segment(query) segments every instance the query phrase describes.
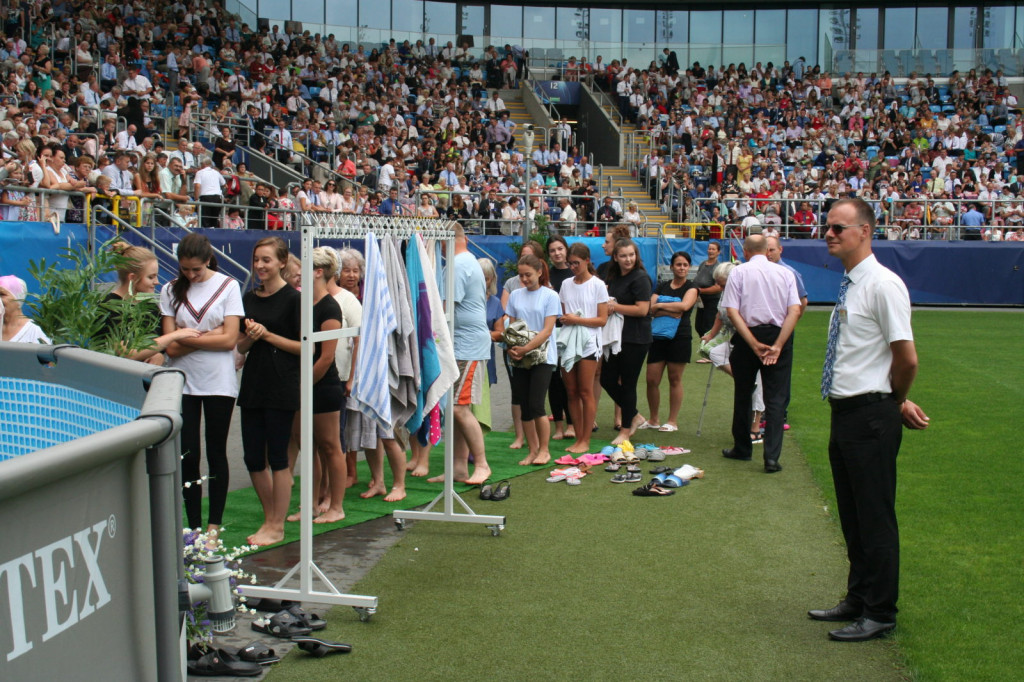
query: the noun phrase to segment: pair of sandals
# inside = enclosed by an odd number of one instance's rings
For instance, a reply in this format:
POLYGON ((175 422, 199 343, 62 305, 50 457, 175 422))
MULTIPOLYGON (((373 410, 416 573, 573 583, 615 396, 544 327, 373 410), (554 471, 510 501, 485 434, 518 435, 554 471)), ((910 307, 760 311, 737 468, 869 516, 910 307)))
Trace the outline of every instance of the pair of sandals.
POLYGON ((610 480, 611 483, 639 483, 642 479, 642 474, 637 466, 632 472, 627 469, 627 473, 620 473, 613 476, 610 480))
POLYGON ((660 484, 657 480, 653 480, 648 483, 633 490, 632 494, 636 496, 647 497, 662 497, 674 495, 676 491, 660 484))
POLYGON ((574 486, 581 484, 581 479, 586 476, 590 468, 588 465, 582 464, 578 466, 565 469, 558 469, 552 470, 551 474, 545 481, 553 483, 565 481, 567 485, 574 486))
POLYGON ((479 498, 482 500, 499 502, 506 500, 510 497, 510 482, 507 480, 502 480, 495 484, 486 483, 480 488, 479 498))
POLYGON ((253 622, 251 627, 254 631, 283 639, 291 639, 297 636, 308 636, 314 631, 325 629, 327 622, 315 614, 309 614, 296 604, 273 615, 265 623, 261 619, 253 622))
POLYGON ((650 482, 664 488, 679 488, 688 485, 690 481, 674 474, 674 473, 663 472, 658 474, 650 482))

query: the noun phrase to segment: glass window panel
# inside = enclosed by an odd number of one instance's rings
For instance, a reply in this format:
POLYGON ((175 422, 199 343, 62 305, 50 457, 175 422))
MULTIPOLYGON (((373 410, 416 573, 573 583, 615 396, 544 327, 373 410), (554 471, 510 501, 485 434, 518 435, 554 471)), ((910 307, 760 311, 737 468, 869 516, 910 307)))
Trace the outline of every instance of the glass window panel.
POLYGON ((441 40, 441 35, 454 35, 456 28, 456 4, 446 2, 425 2, 425 8, 424 32, 436 34, 437 38, 437 44, 443 46, 448 40, 441 40))
POLYGON ((622 40, 622 11, 617 9, 592 9, 590 15, 590 40, 598 42, 618 42, 622 40))
MULTIPOLYGON (((325 2, 326 18, 326 23, 341 26, 351 26, 357 23, 355 19, 357 11, 357 0, 332 0, 329 2, 325 2)), ((261 0, 261 16, 262 14, 262 5, 264 4, 261 0)))
POLYGON ((856 9, 856 26, 854 46, 856 49, 871 50, 878 50, 878 9, 871 8, 869 9, 856 9))
POLYGON ((490 34, 493 36, 507 36, 522 35, 523 31, 523 8, 515 6, 492 5, 490 8, 490 34))
POLYGON ((623 18, 624 24, 623 41, 629 43, 645 43, 654 41, 654 12, 647 10, 625 10, 623 18))
MULTIPOLYGON (((358 0, 359 6, 358 26, 373 29, 391 29, 390 3, 384 2, 380 0, 358 0)), ((316 0, 304 0, 308 2, 316 0)), ((303 0, 296 0, 297 3, 303 0)))
POLYGON ((578 8, 558 8, 556 11, 556 36, 558 40, 574 41, 585 39, 585 27, 586 29, 585 14, 586 10, 578 8))
POLYGON ((914 32, 915 12, 914 8, 885 8, 884 13, 884 31, 883 48, 889 50, 910 49, 914 47, 914 32))
POLYGON ((718 11, 690 11, 690 34, 693 38, 692 43, 703 45, 721 44, 722 13, 718 11))
POLYGON ((977 8, 973 7, 957 7, 954 11, 953 36, 953 47, 956 49, 970 49, 975 47, 975 40, 977 24, 977 8))
POLYGON ((553 39, 555 32, 555 12, 554 8, 541 7, 526 7, 523 11, 524 17, 523 34, 525 38, 542 39, 553 39))
MULTIPOLYGON (((423 32, 423 22, 424 4, 422 0, 392 0, 392 29, 399 31, 423 32)), ((328 0, 328 7, 335 0, 328 0)))
POLYGON ((462 5, 461 24, 461 28, 460 33, 476 36, 482 36, 484 32, 484 7, 480 5, 462 5))
POLYGON ((754 27, 754 13, 751 9, 744 11, 723 11, 723 43, 729 45, 748 45, 753 43, 754 27))
MULTIPOLYGON (((300 0, 295 0, 292 5, 292 17, 294 21, 306 22, 320 24, 324 22, 324 2, 304 2, 300 0)), ((308 27, 303 26, 304 30, 308 27)))
POLYGON ((766 45, 785 45, 786 17, 785 10, 756 10, 756 42, 757 46, 766 45))
POLYGON ((1014 49, 1024 48, 1024 8, 1018 8, 1016 15, 1016 24, 1015 41, 1013 45, 1014 49))
POLYGON ((258 13, 260 17, 289 17, 291 14, 291 0, 260 0, 259 3, 258 13))
POLYGON ((659 11, 658 16, 657 39, 659 43, 678 46, 685 45, 689 38, 689 11, 659 11))
POLYGON ((999 7, 988 7, 983 10, 984 24, 982 38, 982 48, 1009 48, 1013 46, 1014 20, 1014 8, 1010 6, 1003 6, 999 7))
POLYGON ((928 49, 943 49, 947 48, 948 8, 940 7, 922 7, 917 9, 917 22, 916 26, 917 42, 917 47, 928 49))
POLYGON ((787 14, 787 59, 792 65, 801 55, 805 58, 808 66, 813 66, 817 61, 818 10, 812 9, 806 10, 789 10, 787 14))

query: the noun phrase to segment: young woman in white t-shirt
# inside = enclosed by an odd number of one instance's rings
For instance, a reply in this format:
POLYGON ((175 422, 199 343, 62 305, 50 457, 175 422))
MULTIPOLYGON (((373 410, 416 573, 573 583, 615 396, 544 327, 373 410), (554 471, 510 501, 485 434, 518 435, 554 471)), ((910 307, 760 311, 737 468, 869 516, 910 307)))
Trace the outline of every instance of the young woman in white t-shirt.
POLYGON ((236 281, 217 271, 217 262, 212 245, 206 235, 188 234, 178 246, 179 276, 161 289, 160 308, 164 335, 180 329, 191 328, 202 333, 197 337, 177 340, 166 347, 167 365, 180 369, 185 373, 185 385, 182 398, 182 480, 192 484, 184 490, 186 516, 190 528, 202 528, 201 510, 202 486, 195 483, 200 477, 200 420, 205 420, 205 441, 209 480, 209 515, 206 530, 217 531, 221 523, 228 490, 229 470, 227 459, 227 440, 234 405, 238 390, 233 353, 244 313, 239 286, 236 281))
MULTIPOLYGON (((562 375, 568 395, 568 409, 574 425, 591 425, 594 421, 597 405, 594 389, 595 377, 601 350, 600 343, 601 330, 607 322, 607 310, 608 294, 605 284, 595 276, 589 248, 579 241, 570 246, 567 261, 574 277, 563 282, 559 294, 563 310, 561 320, 563 328, 577 325, 587 328, 589 337, 580 360, 568 371, 562 370, 562 375)), ((591 429, 577 427, 575 431, 576 441, 565 451, 576 454, 589 452, 591 429)))

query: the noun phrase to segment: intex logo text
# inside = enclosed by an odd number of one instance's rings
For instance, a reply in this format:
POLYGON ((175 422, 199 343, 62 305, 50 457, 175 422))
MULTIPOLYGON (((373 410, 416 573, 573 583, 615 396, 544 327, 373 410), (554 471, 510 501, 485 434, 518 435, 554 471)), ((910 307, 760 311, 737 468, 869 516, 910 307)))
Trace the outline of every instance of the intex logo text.
MULTIPOLYGON (((37 588, 43 592, 47 630, 42 634, 42 641, 47 641, 89 616, 110 602, 111 597, 106 587, 99 565, 98 559, 105 530, 113 537, 114 516, 85 529, 0 565, 0 580, 6 579, 13 648, 6 656, 8 662, 31 650, 34 644, 27 638, 23 590, 37 588), (88 583, 82 595, 73 588, 68 595, 68 573, 77 567, 88 571, 88 583), (67 615, 62 621, 59 612, 68 609, 67 615), (40 576, 37 582, 37 565, 40 576), (29 579, 23 582, 23 574, 29 579), (82 604, 79 610, 79 596, 82 604)), ((72 575, 72 584, 77 582, 72 575)))

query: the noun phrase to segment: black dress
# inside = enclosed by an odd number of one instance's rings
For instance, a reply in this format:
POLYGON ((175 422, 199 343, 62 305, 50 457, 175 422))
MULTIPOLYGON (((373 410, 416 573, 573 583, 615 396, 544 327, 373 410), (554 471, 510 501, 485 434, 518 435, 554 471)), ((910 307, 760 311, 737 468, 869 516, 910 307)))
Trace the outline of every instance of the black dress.
MULTIPOLYGON (((692 355, 691 308, 681 315, 675 336, 671 339, 654 339, 650 348, 648 356, 648 363, 662 362, 683 363, 688 363, 692 355)), ((673 288, 671 280, 660 283, 654 292, 659 295, 669 296, 683 299, 688 291, 695 288, 693 282, 686 280, 681 288, 673 288)))
MULTIPOLYGON (((313 394, 313 412, 317 413, 340 412, 344 401, 343 387, 336 364, 332 361, 323 377, 314 385, 313 394)), ((313 330, 322 331, 323 324, 327 321, 333 319, 342 322, 342 315, 340 307, 336 300, 328 294, 315 304, 313 310, 313 330)), ((316 342, 313 360, 314 364, 320 359, 322 351, 322 342, 316 342)))
MULTIPOLYGON (((247 354, 241 381, 237 405, 243 408, 286 410, 299 410, 300 361, 299 356, 277 348, 268 342, 260 340, 255 342, 247 354)), ((265 297, 257 295, 254 291, 247 292, 242 299, 246 317, 266 327, 267 331, 297 341, 300 337, 301 294, 289 285, 285 285, 272 295, 265 297)))

